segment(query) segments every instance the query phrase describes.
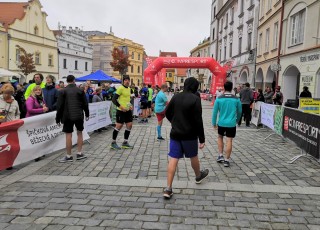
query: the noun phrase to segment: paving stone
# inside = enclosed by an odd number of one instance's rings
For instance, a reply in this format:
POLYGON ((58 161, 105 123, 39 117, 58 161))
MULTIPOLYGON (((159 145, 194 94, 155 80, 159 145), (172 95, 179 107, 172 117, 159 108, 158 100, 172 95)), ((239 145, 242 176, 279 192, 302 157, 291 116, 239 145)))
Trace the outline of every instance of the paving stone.
POLYGON ((81 219, 77 224, 77 225, 84 226, 99 226, 102 221, 103 220, 91 219, 81 219))
POLYGON ((47 216, 56 217, 67 217, 70 211, 53 210, 52 210, 48 211, 47 211, 45 215, 47 216))
POLYGON ((135 218, 135 220, 139 221, 148 222, 155 222, 159 220, 159 216, 155 215, 136 215, 135 218))
POLYGON ((208 224, 208 220, 203 218, 186 218, 185 220, 185 224, 198 225, 206 225, 208 224))
POLYGON ((76 225, 79 221, 80 219, 79 218, 65 217, 58 217, 52 220, 52 224, 56 224, 69 225, 76 225))
POLYGON ((142 226, 143 229, 167 229, 169 228, 169 224, 165 223, 153 222, 144 222, 142 226))
POLYGON ((142 228, 142 224, 144 223, 137 221, 121 221, 117 227, 120 228, 136 229, 140 229, 142 228))
POLYGON ((175 224, 170 224, 170 228, 168 229, 173 230, 194 230, 195 228, 195 226, 191 225, 175 224))

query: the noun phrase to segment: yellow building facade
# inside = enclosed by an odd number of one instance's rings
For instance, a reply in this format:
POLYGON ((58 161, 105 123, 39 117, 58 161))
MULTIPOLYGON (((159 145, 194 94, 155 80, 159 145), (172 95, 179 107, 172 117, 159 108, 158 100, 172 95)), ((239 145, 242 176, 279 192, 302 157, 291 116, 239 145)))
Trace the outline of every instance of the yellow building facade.
POLYGON ((263 89, 268 86, 269 87, 274 87, 277 82, 276 78, 278 65, 279 39, 280 35, 281 13, 282 6, 281 1, 277 0, 260 0, 260 7, 257 43, 256 72, 255 85, 257 89, 259 88, 263 89))
MULTIPOLYGON (((210 88, 211 82, 211 76, 210 78, 211 72, 207 69, 191 69, 190 73, 191 77, 194 77, 199 81, 200 85, 200 89, 202 89, 202 90, 210 88)), ((199 43, 197 47, 193 48, 190 52, 190 56, 193 57, 210 57, 210 38, 209 38, 207 39, 206 39, 200 43, 199 43)))
POLYGON ((144 49, 143 45, 136 43, 129 39, 116 37, 113 33, 109 33, 111 34, 100 36, 96 36, 94 35, 89 37, 89 43, 93 45, 93 71, 102 70, 107 74, 112 76, 118 79, 121 79, 121 75, 118 71, 114 71, 110 64, 113 60, 112 56, 112 52, 114 48, 122 48, 129 56, 131 66, 129 66, 126 74, 130 76, 131 82, 137 85, 141 84, 143 80, 143 61, 144 49))
MULTIPOLYGON (((14 12, 0 17, 0 21, 5 21, 4 26, 7 33, 9 34, 8 39, 8 66, 9 70, 23 75, 18 67, 20 55, 21 55, 17 46, 24 48, 26 52, 34 54, 34 59, 37 72, 41 73, 45 76, 51 74, 58 80, 58 56, 57 41, 53 33, 49 28, 46 21, 47 14, 43 12, 41 3, 37 0, 30 0, 29 2, 21 3, 0 3, 0 11, 4 10, 6 12, 14 12)), ((21 76, 21 82, 32 80, 34 73, 27 76, 21 76)))
POLYGON ((8 67, 8 40, 7 38, 8 36, 5 29, 1 23, 0 24, 0 68, 7 69, 8 67))

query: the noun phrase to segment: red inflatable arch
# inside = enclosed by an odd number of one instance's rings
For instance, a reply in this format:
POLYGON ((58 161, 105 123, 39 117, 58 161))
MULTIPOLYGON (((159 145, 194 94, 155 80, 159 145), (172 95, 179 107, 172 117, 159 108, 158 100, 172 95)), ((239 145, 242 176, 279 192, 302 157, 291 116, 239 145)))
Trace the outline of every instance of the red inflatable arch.
POLYGON ((218 88, 222 88, 226 80, 226 74, 228 69, 228 65, 223 67, 213 58, 191 57, 159 57, 152 62, 144 71, 144 83, 153 85, 154 86, 160 82, 159 79, 155 79, 162 75, 157 73, 164 68, 195 68, 199 69, 206 68, 210 70, 213 74, 212 79, 212 83, 210 89, 210 93, 214 94, 218 88))

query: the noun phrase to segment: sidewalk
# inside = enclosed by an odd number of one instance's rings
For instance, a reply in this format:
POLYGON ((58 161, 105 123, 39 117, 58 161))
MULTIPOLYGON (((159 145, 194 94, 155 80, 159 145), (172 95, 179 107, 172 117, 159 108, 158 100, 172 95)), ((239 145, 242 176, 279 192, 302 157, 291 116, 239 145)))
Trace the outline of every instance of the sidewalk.
MULTIPOLYGON (((195 176, 188 160, 181 160, 174 181, 174 197, 170 200, 163 200, 162 189, 166 184, 166 175, 168 144, 170 125, 167 121, 162 129, 166 141, 160 142, 156 141, 156 118, 152 118, 147 125, 135 124, 129 142, 135 146, 133 150, 110 151, 112 129, 91 135, 90 144, 85 144, 84 151, 89 157, 86 161, 62 164, 57 162, 64 152, 54 154, 39 162, 33 162, 10 171, 0 172, 0 229, 127 229, 131 228, 142 229, 320 229, 320 164, 301 158, 293 164, 287 163, 290 158, 299 154, 299 150, 289 143, 283 141, 280 137, 274 136, 266 141, 264 139, 271 131, 258 131, 254 128, 238 127, 230 168, 224 168, 222 164, 216 163, 217 149, 217 135, 211 125, 211 108, 208 102, 203 101, 203 115, 205 126, 206 146, 199 154, 202 166, 210 170, 209 178, 200 185, 194 183, 195 176)), ((123 129, 119 135, 119 143, 123 138, 123 129)))

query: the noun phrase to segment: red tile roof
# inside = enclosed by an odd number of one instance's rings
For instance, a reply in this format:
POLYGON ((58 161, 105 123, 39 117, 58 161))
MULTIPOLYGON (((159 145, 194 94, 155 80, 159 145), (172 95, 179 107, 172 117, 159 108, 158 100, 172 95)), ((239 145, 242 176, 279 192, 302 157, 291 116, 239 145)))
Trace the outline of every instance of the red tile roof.
POLYGON ((186 77, 187 75, 187 73, 186 73, 188 69, 186 68, 179 68, 181 69, 177 69, 177 77, 186 77))
POLYGON ((27 2, 22 3, 14 2, 0 2, 0 21, 7 30, 8 28, 8 26, 13 23, 16 19, 20 19, 21 21, 25 15, 25 8, 30 4, 27 2))
POLYGON ((160 55, 158 56, 163 57, 177 57, 177 53, 175 52, 160 52, 160 55))

